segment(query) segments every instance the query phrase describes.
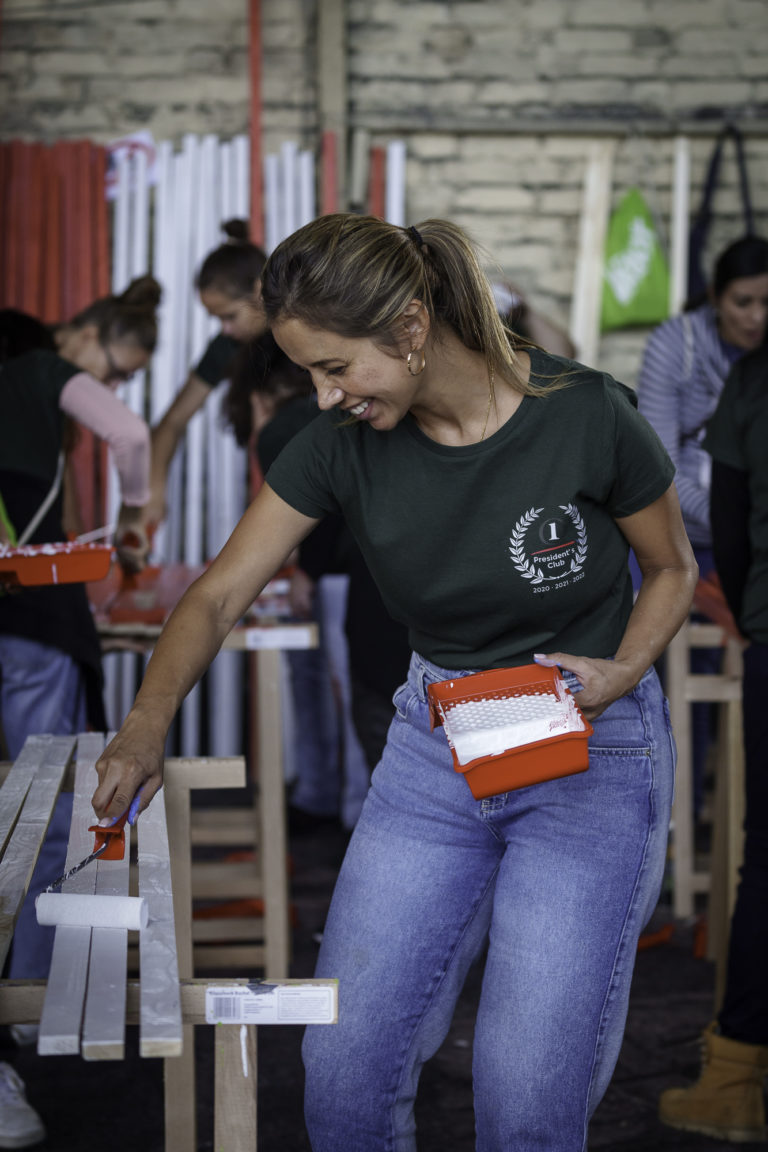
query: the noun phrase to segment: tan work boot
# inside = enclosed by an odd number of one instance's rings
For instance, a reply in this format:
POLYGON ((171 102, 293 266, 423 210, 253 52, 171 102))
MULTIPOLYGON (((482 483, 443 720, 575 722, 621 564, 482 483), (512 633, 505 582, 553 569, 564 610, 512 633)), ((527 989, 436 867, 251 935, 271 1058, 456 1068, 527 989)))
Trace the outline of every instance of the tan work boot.
POLYGON ((696 1132, 735 1143, 758 1142, 767 1140, 763 1081, 768 1069, 768 1047, 743 1043, 725 1038, 715 1032, 716 1025, 712 1022, 703 1034, 704 1050, 702 1071, 699 1080, 689 1088, 670 1088, 660 1095, 659 1117, 662 1122, 675 1128, 696 1132))

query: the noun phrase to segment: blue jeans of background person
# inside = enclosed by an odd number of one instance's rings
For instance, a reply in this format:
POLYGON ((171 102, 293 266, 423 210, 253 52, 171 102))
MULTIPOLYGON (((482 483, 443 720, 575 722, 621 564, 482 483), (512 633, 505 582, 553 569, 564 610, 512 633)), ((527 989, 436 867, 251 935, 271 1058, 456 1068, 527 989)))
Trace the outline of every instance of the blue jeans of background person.
POLYGON ((744 857, 730 934, 726 990, 719 1020, 723 1034, 728 1038, 751 1044, 768 1045, 768 710, 765 705, 768 692, 768 645, 753 643, 744 651, 743 714, 745 765, 745 827, 744 857))
MULTIPOLYGON (((13 760, 19 755, 28 734, 69 735, 84 731, 86 726, 86 699, 83 678, 79 664, 59 649, 21 637, 0 635, 0 715, 8 754, 13 760)), ((15 927, 9 971, 10 978, 46 978, 49 970, 55 929, 37 925, 33 899, 64 871, 73 800, 73 793, 60 793, 35 868, 30 886, 15 927)))
POLYGON ((317 975, 339 978, 339 1023, 333 1027, 310 1026, 305 1035, 306 1121, 314 1152, 412 1152, 416 1148, 413 1108, 420 1068, 445 1039, 467 970, 489 941, 474 1041, 474 1081, 478 1152, 582 1152, 589 1119, 608 1085, 621 1045, 638 936, 656 904, 663 873, 673 785, 674 751, 666 704, 653 669, 633 692, 613 704, 594 724, 589 771, 477 802, 453 766, 443 729, 429 730, 427 683, 462 674, 436 667, 414 654, 407 683, 395 694, 396 717, 341 870, 324 934, 317 975))

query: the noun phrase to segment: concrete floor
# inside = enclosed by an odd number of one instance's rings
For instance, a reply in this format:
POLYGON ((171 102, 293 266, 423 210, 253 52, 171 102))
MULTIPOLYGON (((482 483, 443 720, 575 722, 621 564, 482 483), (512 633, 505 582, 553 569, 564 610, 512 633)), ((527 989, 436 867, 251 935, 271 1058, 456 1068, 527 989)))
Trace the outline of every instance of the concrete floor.
MULTIPOLYGON (((673 1149, 701 1152, 724 1152, 734 1145, 669 1130, 656 1120, 656 1101, 662 1089, 696 1077, 699 1057, 698 1036, 712 1015, 713 965, 694 956, 692 926, 678 925, 670 942, 639 952, 625 1039, 615 1076, 590 1128, 589 1151, 662 1152, 673 1149)), ((129 1056, 122 1063, 86 1063, 75 1057, 38 1057, 32 1049, 5 1049, 1 1058, 10 1060, 25 1080, 30 1099, 41 1114, 50 1132, 41 1152, 89 1152, 103 1146, 114 1152, 163 1152, 162 1062, 138 1058, 136 1030, 131 1028, 128 1039, 129 1056)), ((418 1152, 470 1152, 474 1147, 470 1062, 473 1019, 482 967, 478 964, 470 975, 449 1034, 439 1053, 424 1070, 417 1107, 418 1152)), ((301 1028, 265 1027, 259 1032, 259 1152, 310 1152, 302 1121, 301 1028)), ((321 929, 344 844, 341 832, 328 830, 292 838, 292 899, 298 921, 294 936, 292 976, 311 976, 317 947, 312 934, 321 929)), ((198 1073, 198 1150, 213 1150, 212 1111, 212 1028, 198 1028, 196 1042, 198 1073)), ((654 917, 659 925, 671 919, 662 903, 654 917)), ((747 1152, 765 1145, 740 1145, 747 1152)))

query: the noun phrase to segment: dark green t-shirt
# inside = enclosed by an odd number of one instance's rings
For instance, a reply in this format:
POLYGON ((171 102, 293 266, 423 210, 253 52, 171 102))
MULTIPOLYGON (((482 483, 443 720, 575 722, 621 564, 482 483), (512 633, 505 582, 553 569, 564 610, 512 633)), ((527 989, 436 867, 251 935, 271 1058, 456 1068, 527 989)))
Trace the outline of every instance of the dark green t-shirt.
POLYGON ((193 371, 195 375, 211 388, 215 387, 230 374, 235 357, 242 346, 231 337, 219 332, 211 341, 193 371))
POLYGON ((408 625, 411 644, 420 654, 448 669, 479 669, 531 662, 533 652, 558 650, 597 657, 612 656, 620 642, 633 601, 627 564, 628 546, 614 519, 637 512, 661 496, 671 484, 674 469, 656 434, 635 408, 633 395, 611 377, 532 349, 531 381, 543 386, 565 371, 569 385, 548 395, 525 397, 514 416, 487 440, 469 446, 447 447, 428 439, 409 415, 392 431, 380 433, 364 423, 344 425, 338 412, 323 413, 287 445, 267 475, 268 484, 295 509, 310 517, 340 511, 354 534, 392 616, 408 625))
POLYGON ((715 412, 707 424, 704 446, 715 460, 747 474, 750 504, 748 523, 750 559, 739 622, 742 632, 759 643, 768 644, 768 350, 761 349, 737 362, 728 377, 715 412))
POLYGON ((35 349, 0 365, 0 470, 16 473, 33 479, 49 487, 56 473, 59 453, 61 449, 65 417, 59 406, 60 395, 68 380, 82 370, 48 349, 35 349))

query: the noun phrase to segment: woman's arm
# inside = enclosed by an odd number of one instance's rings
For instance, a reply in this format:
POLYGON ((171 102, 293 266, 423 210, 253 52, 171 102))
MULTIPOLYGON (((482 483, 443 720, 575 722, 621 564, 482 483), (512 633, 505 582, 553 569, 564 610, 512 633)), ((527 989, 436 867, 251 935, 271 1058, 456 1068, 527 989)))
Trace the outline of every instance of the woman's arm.
POLYGON ((62 410, 108 443, 119 475, 123 503, 135 507, 142 507, 149 497, 149 430, 144 420, 133 412, 106 386, 86 372, 79 372, 68 380, 60 394, 59 405, 62 410))
MULTIPOLYGON (((675 466, 677 490, 685 522, 691 528, 697 528, 705 534, 709 534, 708 503, 708 491, 697 470, 695 476, 681 467, 683 440, 683 421, 686 413, 690 416, 690 405, 687 399, 690 368, 685 362, 684 331, 680 317, 653 330, 647 342, 640 369, 637 386, 638 409, 655 430, 675 466)), ((701 412, 701 421, 710 413, 701 412)), ((691 356, 697 355, 694 347, 691 356)))
POLYGON ((211 387, 193 372, 179 391, 158 423, 151 431, 151 452, 150 497, 145 510, 146 524, 158 524, 166 516, 166 492, 168 472, 173 457, 191 419, 205 403, 212 391, 211 387))
POLYGON ((140 787, 142 810, 162 784, 163 751, 168 728, 183 699, 206 670, 228 634, 271 577, 317 521, 294 510, 265 484, 238 524, 219 556, 182 597, 161 633, 134 704, 121 729, 95 765, 100 782, 92 801, 98 817, 116 816, 125 811, 140 787))
POLYGON ((622 640, 613 660, 569 656, 563 653, 549 653, 539 663, 556 664, 577 675, 584 688, 578 695, 579 704, 588 720, 597 717, 611 703, 634 688, 647 670, 661 654, 687 617, 698 577, 698 569, 683 524, 675 488, 672 484, 663 496, 641 511, 616 521, 635 553, 643 579, 622 640))

